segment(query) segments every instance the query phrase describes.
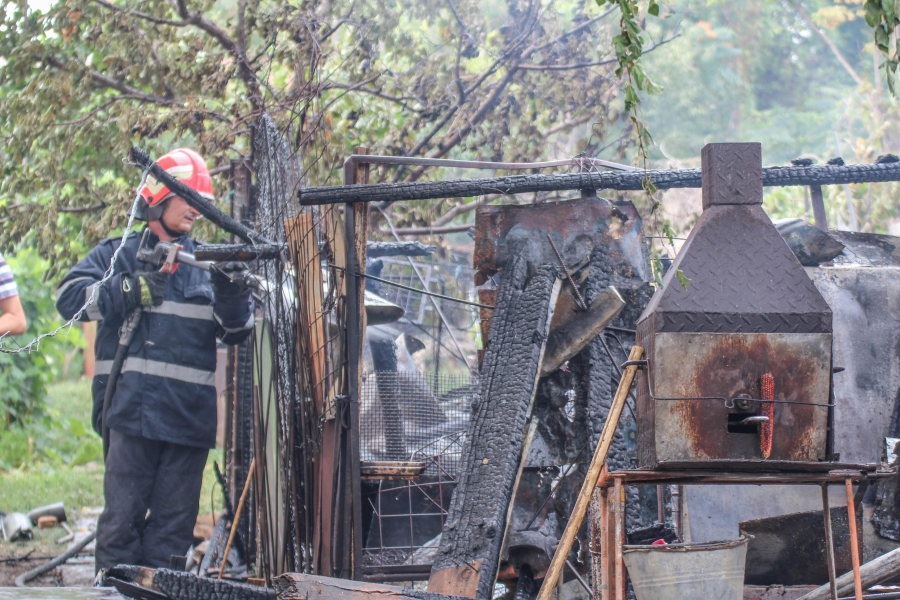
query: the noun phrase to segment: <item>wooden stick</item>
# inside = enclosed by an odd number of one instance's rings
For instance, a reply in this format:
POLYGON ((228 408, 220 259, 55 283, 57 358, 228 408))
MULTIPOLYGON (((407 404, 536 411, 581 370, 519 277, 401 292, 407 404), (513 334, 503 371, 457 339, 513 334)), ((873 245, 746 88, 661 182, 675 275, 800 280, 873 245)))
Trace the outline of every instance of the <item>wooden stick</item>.
MULTIPOLYGON (((861 566, 859 570, 861 584, 864 589, 868 589, 875 585, 882 583, 900 574, 900 547, 861 566)), ((837 578, 836 583, 839 597, 843 597, 854 593, 855 577, 855 572, 851 570, 837 578)), ((825 584, 803 596, 797 600, 827 600, 831 597, 829 584, 825 584)))
MULTIPOLYGON (((614 398, 597 447, 570 518, 552 560, 536 600, 551 600, 551 596, 562 571, 569 553, 585 516, 592 493, 597 484, 603 466, 605 462, 629 391, 638 367, 633 365, 626 368, 622 376, 614 398)), ((638 346, 633 346, 628 361, 640 360, 644 350, 638 346)))
POLYGON ((848 478, 845 482, 847 498, 849 526, 854 583, 855 596, 856 600, 862 600, 862 588, 860 568, 860 561, 854 501, 852 480, 848 478))
POLYGON ((237 506, 234 519, 224 553, 223 558, 217 579, 222 579, 232 544, 236 534, 241 514, 250 486, 253 476, 256 459, 255 456, 250 464, 248 476, 237 506))

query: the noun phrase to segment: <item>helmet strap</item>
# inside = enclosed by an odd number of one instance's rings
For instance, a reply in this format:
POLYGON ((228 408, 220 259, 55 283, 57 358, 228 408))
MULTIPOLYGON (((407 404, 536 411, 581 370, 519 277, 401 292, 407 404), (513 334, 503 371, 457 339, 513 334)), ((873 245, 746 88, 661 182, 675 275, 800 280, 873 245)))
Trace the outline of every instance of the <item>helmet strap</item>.
POLYGON ((160 225, 167 234, 172 237, 176 239, 182 237, 185 233, 175 231, 168 227, 161 217, 158 220, 160 225))

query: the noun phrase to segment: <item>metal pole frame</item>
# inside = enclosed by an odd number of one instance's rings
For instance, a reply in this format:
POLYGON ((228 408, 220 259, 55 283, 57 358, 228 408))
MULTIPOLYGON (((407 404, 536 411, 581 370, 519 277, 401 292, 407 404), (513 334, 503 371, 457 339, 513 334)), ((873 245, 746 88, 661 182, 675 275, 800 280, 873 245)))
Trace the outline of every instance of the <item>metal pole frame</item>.
MULTIPOLYGON (((364 279, 358 275, 360 268, 365 272, 365 257, 366 239, 357 240, 357 228, 366 228, 367 205, 346 203, 344 209, 346 247, 347 315, 347 380, 349 420, 349 428, 346 432, 349 470, 347 474, 350 505, 350 516, 351 539, 349 575, 354 580, 362 580, 362 509, 359 436, 359 400, 361 377, 360 365, 362 344, 365 338, 364 297, 364 279)), ((368 182, 368 165, 347 161, 344 165, 344 185, 353 185, 368 182)), ((366 154, 367 148, 357 148, 357 154, 366 154)), ((341 565, 342 571, 348 573, 347 565, 341 565)))

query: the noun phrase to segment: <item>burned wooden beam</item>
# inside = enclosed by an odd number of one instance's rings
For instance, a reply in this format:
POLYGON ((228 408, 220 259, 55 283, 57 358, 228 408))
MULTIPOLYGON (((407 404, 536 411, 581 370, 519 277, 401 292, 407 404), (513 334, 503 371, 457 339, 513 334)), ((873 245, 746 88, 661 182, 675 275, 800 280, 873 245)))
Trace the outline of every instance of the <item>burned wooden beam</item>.
POLYGON ((385 600, 464 600, 449 596, 401 587, 298 573, 287 573, 272 579, 278 600, 370 600, 375 597, 385 600))
POLYGON ((429 256, 437 250, 436 246, 426 245, 418 241, 402 242, 375 242, 369 241, 367 244, 367 258, 376 258, 392 256, 429 256))
POLYGON ((461 465, 462 471, 450 506, 428 586, 429 591, 475 598, 491 598, 497 572, 509 505, 522 452, 525 424, 532 407, 549 327, 560 286, 556 269, 547 264, 537 267, 529 281, 527 260, 516 256, 507 267, 499 291, 483 365, 481 390, 468 426, 461 465))
POLYGON ((278 259, 282 257, 282 253, 286 250, 286 246, 282 244, 264 244, 260 245, 240 244, 201 244, 196 248, 194 256, 197 260, 208 261, 244 261, 278 259))
MULTIPOLYGON (((491 178, 450 180, 431 182, 408 182, 364 185, 308 187, 297 192, 302 206, 357 202, 390 202, 459 197, 471 197, 489 194, 510 194, 574 190, 610 190, 633 191, 642 190, 647 177, 659 189, 688 188, 702 188, 701 169, 678 169, 674 170, 628 171, 609 171, 586 173, 521 175, 491 178)), ((900 163, 841 165, 777 166, 763 168, 763 186, 818 186, 832 184, 896 181, 900 179, 900 163)))

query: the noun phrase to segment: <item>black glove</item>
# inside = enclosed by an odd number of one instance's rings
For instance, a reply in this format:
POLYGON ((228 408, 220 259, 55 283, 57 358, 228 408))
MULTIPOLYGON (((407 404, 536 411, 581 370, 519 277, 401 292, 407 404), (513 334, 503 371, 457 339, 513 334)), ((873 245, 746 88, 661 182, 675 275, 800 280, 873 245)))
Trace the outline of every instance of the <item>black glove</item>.
POLYGON ((144 273, 134 276, 125 276, 121 278, 121 288, 125 311, 129 312, 139 306, 158 306, 163 302, 168 284, 170 273, 157 271, 144 273))
POLYGON ((236 299, 245 296, 249 294, 248 284, 249 272, 246 264, 242 262, 223 262, 215 264, 210 270, 210 282, 213 288, 217 301, 222 300, 236 299))

